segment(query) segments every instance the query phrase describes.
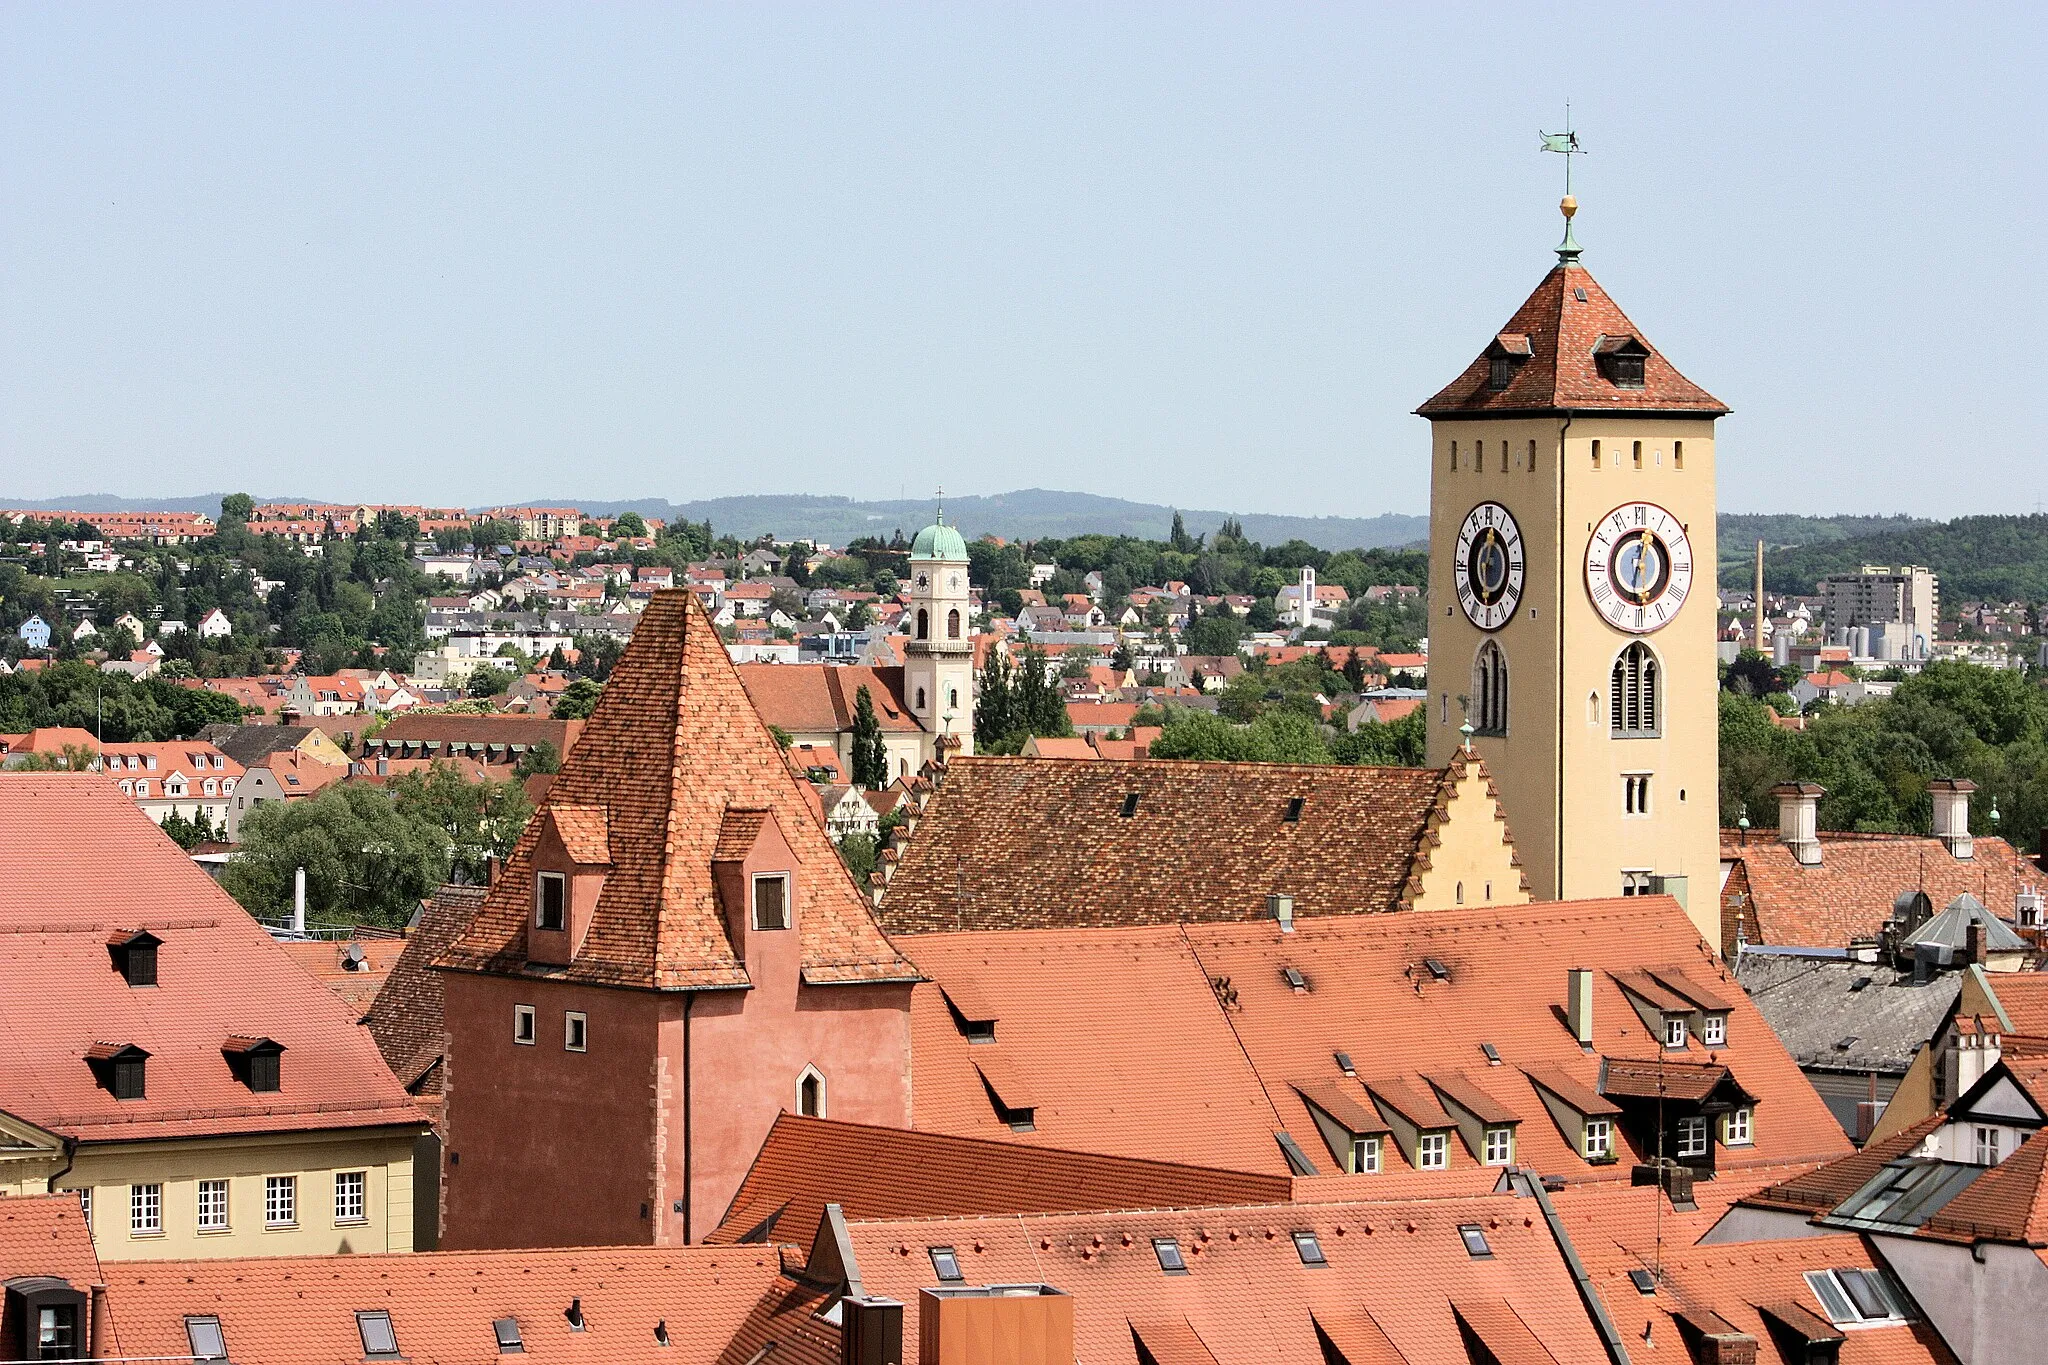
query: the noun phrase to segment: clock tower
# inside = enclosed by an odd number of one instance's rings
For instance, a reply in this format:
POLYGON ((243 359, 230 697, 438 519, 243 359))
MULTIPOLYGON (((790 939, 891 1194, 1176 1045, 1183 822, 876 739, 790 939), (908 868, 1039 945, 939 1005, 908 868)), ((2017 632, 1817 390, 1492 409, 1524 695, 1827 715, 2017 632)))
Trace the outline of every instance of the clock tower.
POLYGON ((1533 890, 1540 898, 1591 898, 1665 891, 1677 897, 1710 941, 1718 942, 1718 798, 1714 431, 1725 405, 1678 373, 1584 268, 1570 225, 1577 203, 1565 197, 1567 228, 1556 266, 1460 376, 1417 410, 1432 427, 1428 762, 1441 766, 1462 743, 1482 754, 1495 780, 1533 890))
POLYGON ((956 753, 972 753, 974 734, 974 641, 969 583, 970 561, 965 542, 957 529, 944 523, 942 509, 933 523, 915 536, 910 554, 909 615, 912 636, 905 646, 904 691, 906 705, 929 733, 946 740, 956 753))

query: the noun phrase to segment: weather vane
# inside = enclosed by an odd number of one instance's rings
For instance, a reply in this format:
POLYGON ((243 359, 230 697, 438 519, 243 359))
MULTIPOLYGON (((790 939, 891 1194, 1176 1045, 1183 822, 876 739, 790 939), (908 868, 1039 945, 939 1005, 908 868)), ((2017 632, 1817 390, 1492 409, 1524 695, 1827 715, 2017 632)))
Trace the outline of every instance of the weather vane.
POLYGON ((1541 151, 1562 154, 1565 160, 1565 192, 1559 206, 1566 221, 1565 235, 1557 250, 1561 263, 1575 264, 1581 250, 1575 240, 1572 229, 1577 203, 1571 191, 1572 157, 1585 154, 1571 126, 1570 106, 1566 103, 1565 131, 1557 133, 1539 132, 1541 151))
POLYGON ((939 486, 936 491, 937 510, 935 519, 938 524, 943 524, 943 487, 939 486))

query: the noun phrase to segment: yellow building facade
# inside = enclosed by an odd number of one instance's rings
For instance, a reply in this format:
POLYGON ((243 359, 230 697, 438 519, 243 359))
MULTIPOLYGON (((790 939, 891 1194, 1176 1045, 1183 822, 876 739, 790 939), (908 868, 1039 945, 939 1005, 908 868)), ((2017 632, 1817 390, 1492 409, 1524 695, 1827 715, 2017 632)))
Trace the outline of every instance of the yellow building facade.
POLYGON ((413 1148, 418 1126, 352 1131, 320 1131, 66 1145, 59 1137, 0 1113, 0 1196, 80 1192, 99 1256, 106 1261, 412 1251, 414 1247, 413 1148))
POLYGON ((1538 898, 1578 899, 1665 891, 1677 897, 1711 940, 1717 941, 1718 806, 1714 423, 1726 407, 1677 373, 1593 280, 1568 236, 1558 264, 1461 377, 1418 410, 1432 423, 1428 762, 1441 765, 1464 743, 1483 756, 1498 787, 1524 868, 1538 898))

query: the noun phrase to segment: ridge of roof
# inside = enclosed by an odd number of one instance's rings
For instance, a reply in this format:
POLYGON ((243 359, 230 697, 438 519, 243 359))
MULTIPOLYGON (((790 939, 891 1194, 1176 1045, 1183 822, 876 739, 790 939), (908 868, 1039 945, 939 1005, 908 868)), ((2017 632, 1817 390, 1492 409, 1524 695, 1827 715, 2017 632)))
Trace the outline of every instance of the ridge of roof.
POLYGON ((1555 265, 1509 320, 1458 377, 1415 410, 1431 419, 1514 415, 1600 412, 1659 413, 1710 418, 1728 413, 1726 405, 1681 375, 1582 266, 1555 265), (1645 350, 1641 388, 1620 388, 1601 374, 1594 354, 1601 342, 1633 338, 1645 350), (1521 355, 1521 348, 1503 345, 1502 336, 1523 336, 1529 353, 1514 368, 1506 388, 1496 391, 1489 384, 1493 352, 1521 355))
POLYGON ((533 973, 586 984, 657 990, 740 989, 752 984, 727 933, 710 867, 730 809, 770 811, 807 878, 798 916, 803 981, 810 984, 904 983, 919 977, 883 934, 828 839, 814 801, 751 702, 720 636, 693 592, 675 588, 653 594, 591 717, 476 915, 438 960, 442 968, 515 976, 533 973), (587 935, 574 961, 560 968, 529 968, 523 944, 534 856, 548 813, 559 806, 605 809, 610 860, 587 935))

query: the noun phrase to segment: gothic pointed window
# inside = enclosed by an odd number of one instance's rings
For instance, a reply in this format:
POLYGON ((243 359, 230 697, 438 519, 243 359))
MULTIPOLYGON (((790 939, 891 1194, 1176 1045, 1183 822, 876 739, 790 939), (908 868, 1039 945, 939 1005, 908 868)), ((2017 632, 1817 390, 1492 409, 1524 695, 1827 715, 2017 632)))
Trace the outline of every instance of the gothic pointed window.
POLYGON ((1508 670, 1504 652, 1495 641, 1488 640, 1481 648, 1475 661, 1473 685, 1475 733, 1486 735, 1504 735, 1507 731, 1508 703, 1508 670))
POLYGON ((1654 737, 1661 733, 1660 694, 1660 667, 1655 656, 1646 644, 1639 642, 1630 645, 1617 656, 1611 673, 1609 702, 1611 736, 1617 738, 1654 737))

